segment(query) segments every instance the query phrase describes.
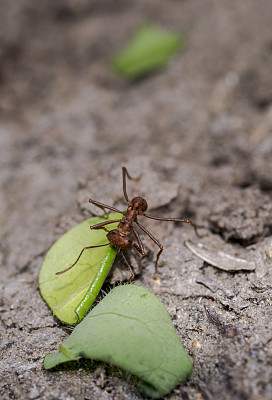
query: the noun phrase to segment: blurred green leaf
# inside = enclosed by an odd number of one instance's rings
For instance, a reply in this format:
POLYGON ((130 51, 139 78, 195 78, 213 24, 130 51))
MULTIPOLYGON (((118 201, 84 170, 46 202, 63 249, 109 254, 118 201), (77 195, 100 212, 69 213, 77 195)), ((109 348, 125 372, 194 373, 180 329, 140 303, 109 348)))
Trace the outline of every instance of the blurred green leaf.
POLYGON ((139 385, 144 392, 151 397, 156 398, 163 396, 170 392, 176 385, 189 376, 193 368, 189 357, 186 353, 177 335, 169 315, 164 306, 155 295, 143 287, 135 285, 123 285, 115 288, 94 308, 74 330, 70 336, 59 348, 59 353, 46 355, 44 362, 44 368, 50 369, 64 362, 78 359, 82 357, 106 362, 117 366, 137 376, 140 381, 139 385))
POLYGON ((184 41, 183 37, 177 35, 166 31, 158 27, 151 25, 145 25, 138 30, 132 40, 122 52, 115 57, 112 63, 114 70, 120 75, 130 79, 135 79, 154 71, 165 66, 168 62, 171 56, 179 50, 184 45, 184 41))
MULTIPOLYGON (((39 275, 39 286, 42 296, 55 315, 63 322, 69 324, 73 324, 78 322, 88 310, 98 293, 114 260, 116 253, 116 248, 109 246, 85 250, 76 265, 70 270, 60 275, 56 275, 56 272, 63 270, 74 263, 83 247, 87 246, 104 244, 108 242, 106 235, 106 231, 102 229, 94 230, 90 230, 90 226, 111 219, 120 219, 124 216, 116 213, 110 214, 108 219, 98 217, 87 219, 67 232, 51 247, 46 256, 39 275)), ((116 228, 118 224, 114 223, 110 226, 110 230, 116 228)))

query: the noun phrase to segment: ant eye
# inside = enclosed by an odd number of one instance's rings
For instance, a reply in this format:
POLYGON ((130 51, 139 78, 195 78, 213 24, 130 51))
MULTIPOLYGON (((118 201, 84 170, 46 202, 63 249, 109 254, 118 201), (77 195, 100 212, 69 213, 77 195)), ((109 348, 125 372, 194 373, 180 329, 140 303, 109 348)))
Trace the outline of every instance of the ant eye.
POLYGON ((139 205, 139 209, 143 212, 147 210, 148 206, 146 200, 142 198, 141 200, 142 200, 139 205))

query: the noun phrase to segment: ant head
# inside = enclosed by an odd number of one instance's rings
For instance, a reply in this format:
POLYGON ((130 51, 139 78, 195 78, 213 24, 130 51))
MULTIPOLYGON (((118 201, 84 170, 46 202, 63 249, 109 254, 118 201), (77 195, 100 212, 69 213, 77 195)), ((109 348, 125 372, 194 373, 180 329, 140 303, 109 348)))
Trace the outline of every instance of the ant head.
POLYGON ((131 204, 133 208, 133 209, 137 210, 139 213, 143 213, 147 210, 148 206, 146 200, 141 197, 135 197, 131 200, 131 204))

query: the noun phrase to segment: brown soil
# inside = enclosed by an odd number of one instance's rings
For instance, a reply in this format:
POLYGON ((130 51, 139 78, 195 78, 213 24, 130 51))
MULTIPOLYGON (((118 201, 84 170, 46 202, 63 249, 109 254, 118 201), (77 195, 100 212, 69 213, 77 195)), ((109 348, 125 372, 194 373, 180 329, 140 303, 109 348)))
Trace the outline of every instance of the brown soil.
MULTIPOLYGON (((83 368, 54 372, 42 370, 44 355, 55 350, 70 332, 54 318, 38 293, 38 275, 44 254, 59 234, 93 210, 88 204, 88 197, 119 206, 122 200, 121 181, 121 166, 125 164, 132 174, 143 173, 139 183, 129 182, 128 192, 145 195, 153 215, 192 217, 209 235, 202 240, 206 245, 248 258, 256 263, 256 270, 232 273, 220 270, 196 257, 184 244, 185 237, 196 241, 191 227, 148 221, 146 225, 165 246, 160 267, 160 286, 152 280, 155 245, 143 238, 149 254, 143 259, 132 254, 131 260, 138 274, 134 280, 157 294, 169 311, 181 340, 192 358, 195 369, 191 378, 176 388, 167 399, 270 400, 272 391, 271 277, 272 253, 272 173, 272 36, 271 32, 272 2, 268 0, 233 0, 225 1, 199 0, 140 0, 133 2, 123 0, 13 1, 2 0, 0 19, 0 112, 1 256, 0 399, 145 399, 142 393, 119 373, 112 373, 104 364, 93 373, 83 368), (126 82, 111 71, 108 61, 122 47, 138 26, 148 20, 187 37, 187 46, 184 52, 177 55, 166 69, 135 83, 126 82)), ((110 281, 121 275, 117 268, 110 281)))

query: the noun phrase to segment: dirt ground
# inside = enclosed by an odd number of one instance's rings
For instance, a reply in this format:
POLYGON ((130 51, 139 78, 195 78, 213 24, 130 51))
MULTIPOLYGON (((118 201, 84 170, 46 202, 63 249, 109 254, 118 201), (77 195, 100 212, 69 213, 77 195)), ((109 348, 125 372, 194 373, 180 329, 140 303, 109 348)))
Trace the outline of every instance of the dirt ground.
POLYGON ((88 197, 116 206, 122 204, 121 166, 126 165, 132 175, 143 174, 139 183, 129 182, 128 191, 130 195, 137 193, 146 196, 152 215, 190 217, 209 235, 199 241, 190 226, 147 220, 142 221, 164 245, 160 266, 160 285, 152 279, 156 246, 144 236, 143 240, 149 254, 145 257, 130 256, 136 272, 135 282, 149 288, 162 300, 171 315, 178 334, 194 364, 194 374, 165 398, 171 400, 217 399, 270 400, 272 395, 272 301, 271 297, 272 275, 272 74, 272 36, 271 32, 272 2, 268 0, 167 0, 110 1, 106 0, 14 1, 2 0, 0 19, 0 130, 1 239, 0 246, 1 270, 0 399, 146 399, 135 385, 119 371, 113 373, 103 364, 93 372, 80 363, 79 368, 44 371, 43 356, 56 350, 71 331, 56 320, 39 294, 38 275, 45 253, 57 237, 78 221, 96 211, 89 206, 88 197), (137 27, 147 20, 186 36, 187 48, 175 57, 166 69, 135 83, 129 83, 114 74, 108 66, 112 56, 120 50, 137 27), (231 272, 217 268, 193 254, 183 243, 189 238, 195 244, 200 242, 209 248, 242 258, 254 264, 256 270, 231 272))

